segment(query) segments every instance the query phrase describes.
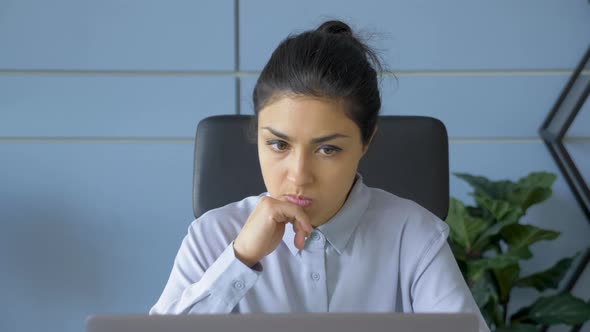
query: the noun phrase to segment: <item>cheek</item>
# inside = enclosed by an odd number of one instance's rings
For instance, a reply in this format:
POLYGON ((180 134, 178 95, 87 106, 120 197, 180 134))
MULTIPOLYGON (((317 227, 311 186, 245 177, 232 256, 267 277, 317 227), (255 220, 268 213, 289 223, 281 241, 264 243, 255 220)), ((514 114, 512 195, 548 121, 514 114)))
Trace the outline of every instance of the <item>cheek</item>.
POLYGON ((277 159, 276 155, 270 151, 259 150, 259 159, 263 180, 265 184, 267 191, 272 195, 280 189, 282 178, 284 178, 283 173, 284 173, 281 168, 281 164, 277 159))
POLYGON ((325 200, 332 202, 335 204, 340 204, 342 199, 346 196, 350 188, 350 182, 354 179, 357 169, 355 161, 353 157, 351 160, 340 160, 332 162, 327 162, 323 163, 316 173, 317 184, 321 194, 325 200))
POLYGON ((321 187, 324 188, 326 194, 333 198, 333 199, 338 200, 344 195, 348 192, 350 179, 354 179, 356 172, 356 167, 353 167, 349 164, 342 164, 338 165, 335 165, 331 167, 327 167, 320 176, 321 178, 321 187))
POLYGON ((259 150, 258 156, 261 169, 264 177, 268 170, 272 168, 271 165, 271 158, 269 158, 268 153, 265 151, 263 151, 259 150))
POLYGON ((269 173, 276 172, 280 165, 280 161, 277 157, 276 153, 273 152, 265 146, 259 151, 258 157, 259 155, 259 160, 262 172, 269 173))
POLYGON ((337 180, 344 177, 348 177, 355 174, 358 166, 359 158, 355 155, 344 155, 332 160, 328 160, 321 162, 320 161, 322 177, 331 181, 335 181, 342 182, 337 180))

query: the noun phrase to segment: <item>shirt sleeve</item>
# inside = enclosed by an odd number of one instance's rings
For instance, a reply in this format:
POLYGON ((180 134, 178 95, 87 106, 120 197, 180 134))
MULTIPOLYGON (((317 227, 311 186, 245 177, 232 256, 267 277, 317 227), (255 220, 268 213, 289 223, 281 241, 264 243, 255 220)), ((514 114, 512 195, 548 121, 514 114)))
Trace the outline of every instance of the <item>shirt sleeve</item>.
POLYGON ((412 305, 414 312, 438 312, 443 313, 458 312, 475 313, 479 321, 479 332, 486 332, 490 331, 462 275, 457 263, 447 242, 448 228, 445 228, 428 246, 418 265, 411 291, 413 300, 412 305))
POLYGON ((212 263, 207 267, 207 257, 211 257, 211 251, 202 240, 197 242, 196 238, 202 239, 202 235, 196 234, 195 230, 189 229, 189 232, 183 241, 175 260, 169 279, 159 299, 149 312, 151 314, 197 314, 206 313, 215 314, 230 313, 247 292, 254 286, 262 271, 262 265, 258 262, 252 269, 236 258, 233 246, 233 240, 212 263))

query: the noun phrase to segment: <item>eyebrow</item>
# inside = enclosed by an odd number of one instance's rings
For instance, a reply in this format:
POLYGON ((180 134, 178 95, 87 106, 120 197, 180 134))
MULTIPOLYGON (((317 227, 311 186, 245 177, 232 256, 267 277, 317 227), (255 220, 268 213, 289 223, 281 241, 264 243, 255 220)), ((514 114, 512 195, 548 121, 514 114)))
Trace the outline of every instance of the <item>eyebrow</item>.
MULTIPOLYGON (((325 136, 316 138, 313 138, 310 142, 314 144, 321 143, 329 141, 333 139, 342 137, 344 138, 348 138, 349 136, 337 133, 325 136)), ((274 129, 269 127, 263 127, 261 128, 267 130, 270 132, 274 135, 278 137, 288 141, 290 140, 289 136, 274 129)))

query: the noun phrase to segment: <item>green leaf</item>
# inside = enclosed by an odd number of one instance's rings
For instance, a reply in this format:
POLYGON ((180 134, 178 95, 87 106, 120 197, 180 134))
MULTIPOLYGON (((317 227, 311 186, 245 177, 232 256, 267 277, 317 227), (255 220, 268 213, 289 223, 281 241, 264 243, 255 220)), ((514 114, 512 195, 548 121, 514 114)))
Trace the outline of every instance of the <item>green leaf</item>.
POLYGON ((452 241, 449 241, 449 245, 452 251, 455 258, 458 262, 466 262, 467 260, 467 255, 464 249, 456 243, 452 241))
POLYGON ((509 251, 503 254, 494 257, 477 260, 471 262, 468 266, 468 273, 469 277, 473 280, 477 280, 481 275, 484 271, 494 269, 502 269, 507 267, 511 265, 518 264, 519 260, 524 259, 528 259, 533 256, 528 248, 524 247, 522 248, 510 249, 509 251))
POLYGON ((552 192, 551 188, 531 187, 518 187, 508 193, 506 199, 512 203, 519 206, 525 211, 531 206, 546 200, 551 196, 552 192))
POLYGON ((555 174, 544 172, 534 172, 515 182, 508 180, 492 181, 482 176, 476 176, 464 173, 454 173, 455 176, 465 181, 474 188, 474 194, 479 195, 483 194, 497 200, 504 200, 521 207, 524 212, 532 205, 542 202, 551 196, 551 188, 556 178, 555 174))
POLYGON ((527 187, 534 187, 551 188, 556 179, 557 178, 555 174, 546 172, 533 172, 525 177, 520 179, 517 183, 518 186, 527 187))
POLYGON ((448 216, 446 221, 450 228, 450 234, 451 240, 466 249, 467 253, 471 248, 473 243, 478 236, 487 228, 488 224, 485 220, 470 216, 465 207, 459 200, 452 198, 451 201, 448 216))
POLYGON ((489 244, 493 237, 499 234, 507 226, 517 223, 524 213, 520 207, 512 205, 505 201, 494 200, 486 196, 479 195, 475 197, 476 202, 490 212, 496 221, 496 223, 486 229, 478 238, 473 245, 473 251, 480 252, 484 250, 489 244))
POLYGON ((499 288, 500 298, 502 302, 506 302, 508 299, 511 290, 515 282, 518 278, 520 273, 520 268, 518 264, 513 264, 515 265, 510 265, 502 269, 497 269, 493 270, 494 275, 496 278, 499 288))
POLYGON ((590 304, 568 293, 564 293, 553 296, 540 298, 534 303, 530 307, 528 315, 530 319, 540 324, 549 325, 563 324, 570 325, 582 324, 590 319, 590 304))
POLYGON ((494 323, 495 325, 494 317, 494 313, 493 308, 495 308, 496 307, 492 304, 489 304, 483 309, 480 308, 481 313, 488 327, 493 325, 494 323))
POLYGON ((475 189, 474 195, 482 194, 482 193, 494 199, 502 200, 502 199, 506 198, 508 193, 515 188, 516 184, 512 182, 507 180, 499 181, 492 181, 482 176, 475 176, 465 173, 452 173, 457 177, 465 181, 475 189))
POLYGON ((542 229, 532 225, 514 224, 503 228, 502 233, 503 237, 511 248, 527 248, 533 243, 544 240, 552 240, 558 237, 560 233, 556 231, 542 229))
POLYGON ((480 310, 483 310, 484 308, 489 302, 493 298, 497 298, 497 294, 493 285, 493 282, 490 277, 483 277, 474 282, 471 288, 472 294, 480 310))
POLYGON ((524 307, 520 309, 510 317, 510 320, 511 324, 524 324, 522 323, 529 324, 534 324, 535 322, 531 320, 529 316, 530 314, 530 306, 528 307, 524 307))
POLYGON ((499 221, 504 219, 510 212, 513 208, 509 202, 501 200, 494 199, 489 196, 481 194, 475 194, 474 198, 477 203, 489 211, 494 218, 499 221))
POLYGON ((538 332, 539 330, 535 325, 523 324, 514 324, 516 325, 511 325, 506 327, 502 327, 495 329, 495 332, 538 332))
POLYGON ((556 175, 551 173, 543 172, 534 172, 518 180, 518 181, 513 189, 508 192, 506 199, 514 204, 519 205, 524 212, 531 206, 546 200, 551 196, 552 192, 551 188, 556 179, 556 175))
POLYGON ((514 285, 521 288, 528 287, 534 288, 541 292, 547 289, 556 289, 564 276, 569 269, 573 261, 578 255, 577 253, 575 256, 563 259, 558 262, 552 267, 548 269, 522 278, 516 281, 514 285))
POLYGON ((492 315, 494 322, 494 326, 498 327, 502 327, 505 326, 504 318, 506 309, 501 303, 500 304, 498 299, 493 298, 488 305, 488 306, 492 306, 491 310, 493 317, 492 315))
POLYGON ((513 219, 508 219, 494 224, 485 230, 478 238, 473 245, 472 248, 473 251, 480 252, 485 251, 485 248, 492 242, 494 237, 502 232, 503 229, 508 226, 513 224, 519 220, 515 218, 513 222, 513 219))
POLYGON ((486 322, 487 326, 491 326, 496 327, 504 325, 503 319, 504 315, 504 308, 498 301, 497 294, 493 293, 489 301, 483 308, 480 308, 483 317, 486 322))

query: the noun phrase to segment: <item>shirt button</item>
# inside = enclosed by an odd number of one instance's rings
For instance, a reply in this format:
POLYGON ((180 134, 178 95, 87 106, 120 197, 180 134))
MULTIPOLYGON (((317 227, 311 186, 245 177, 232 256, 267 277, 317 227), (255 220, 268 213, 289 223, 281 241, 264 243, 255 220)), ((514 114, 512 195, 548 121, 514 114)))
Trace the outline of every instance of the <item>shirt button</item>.
POLYGON ((233 285, 236 289, 240 290, 244 288, 245 286, 243 282, 239 280, 237 281, 235 281, 233 285))
POLYGON ((312 232, 311 235, 311 239, 315 241, 319 241, 321 239, 321 235, 320 234, 316 232, 312 232))
POLYGON ((317 281, 321 280, 320 279, 320 274, 316 272, 312 272, 314 273, 311 273, 311 276, 312 280, 317 281))

